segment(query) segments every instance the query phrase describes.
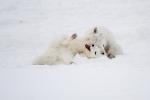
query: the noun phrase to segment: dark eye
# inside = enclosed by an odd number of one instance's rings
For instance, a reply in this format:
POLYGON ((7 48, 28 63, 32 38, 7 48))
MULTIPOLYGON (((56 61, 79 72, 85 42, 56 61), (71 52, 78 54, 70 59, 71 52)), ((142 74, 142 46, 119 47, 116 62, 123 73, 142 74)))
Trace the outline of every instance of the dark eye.
POLYGON ((95 50, 95 54, 96 56, 96 52, 95 50))
POLYGON ((94 44, 92 44, 92 47, 94 47, 94 44))
POLYGON ((104 52, 100 53, 103 55, 104 55, 104 52))

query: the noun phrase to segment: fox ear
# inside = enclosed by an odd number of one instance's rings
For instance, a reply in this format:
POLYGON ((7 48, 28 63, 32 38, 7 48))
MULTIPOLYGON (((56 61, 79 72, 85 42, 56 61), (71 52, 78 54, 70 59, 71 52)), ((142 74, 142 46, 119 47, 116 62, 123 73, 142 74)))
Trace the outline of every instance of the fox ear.
POLYGON ((95 33, 97 33, 98 30, 96 26, 93 31, 95 33))
POLYGON ((75 33, 71 35, 72 40, 73 39, 76 39, 77 38, 77 34, 75 33))
POLYGON ((91 51, 90 46, 91 45, 85 44, 86 50, 87 48, 90 52, 91 51))

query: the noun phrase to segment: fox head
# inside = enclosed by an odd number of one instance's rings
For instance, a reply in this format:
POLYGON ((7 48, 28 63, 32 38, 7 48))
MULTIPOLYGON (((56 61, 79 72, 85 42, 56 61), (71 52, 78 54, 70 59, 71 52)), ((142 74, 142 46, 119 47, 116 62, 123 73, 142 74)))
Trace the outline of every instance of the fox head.
POLYGON ((98 47, 94 44, 88 45, 90 44, 85 44, 86 52, 86 56, 89 58, 95 58, 105 55, 105 51, 102 49, 98 47))

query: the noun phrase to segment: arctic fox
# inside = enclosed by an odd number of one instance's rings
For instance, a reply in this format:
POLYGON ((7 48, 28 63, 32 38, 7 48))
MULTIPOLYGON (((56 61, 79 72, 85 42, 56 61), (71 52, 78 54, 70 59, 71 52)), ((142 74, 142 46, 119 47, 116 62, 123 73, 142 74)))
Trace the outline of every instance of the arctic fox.
POLYGON ((96 26, 98 27, 94 27, 88 30, 85 34, 85 36, 84 36, 86 41, 89 41, 89 43, 96 43, 94 44, 100 48, 100 49, 104 49, 105 53, 106 56, 110 58, 114 58, 116 55, 121 54, 122 54, 122 50, 121 48, 116 42, 113 35, 108 29, 103 26, 96 26))
POLYGON ((62 39, 58 40, 52 44, 44 54, 40 56, 35 60, 34 64, 40 65, 44 65, 47 64, 45 65, 61 64, 72 64, 73 62, 73 58, 74 58, 76 54, 81 54, 87 57, 88 58, 95 58, 101 56, 101 52, 94 44, 90 45, 92 44, 87 44, 86 41, 85 41, 81 39, 77 38, 77 34, 72 34, 71 36, 67 37, 63 37, 62 39))

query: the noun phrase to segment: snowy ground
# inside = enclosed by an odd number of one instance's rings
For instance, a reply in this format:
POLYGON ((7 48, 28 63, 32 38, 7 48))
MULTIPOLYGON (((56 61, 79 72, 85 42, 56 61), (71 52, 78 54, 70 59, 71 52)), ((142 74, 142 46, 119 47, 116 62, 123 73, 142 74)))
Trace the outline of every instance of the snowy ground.
POLYGON ((1 0, 0 3, 0 100, 150 100, 150 27, 150 0, 62 0, 1 0), (79 57, 75 58, 75 64, 71 65, 41 66, 32 65, 31 63, 33 59, 47 48, 51 40, 60 35, 64 34, 75 33, 82 34, 90 27, 95 25, 103 25, 110 29, 114 34, 117 40, 122 46, 124 51, 124 55, 118 56, 114 59, 111 60, 105 57, 89 60, 79 57))

